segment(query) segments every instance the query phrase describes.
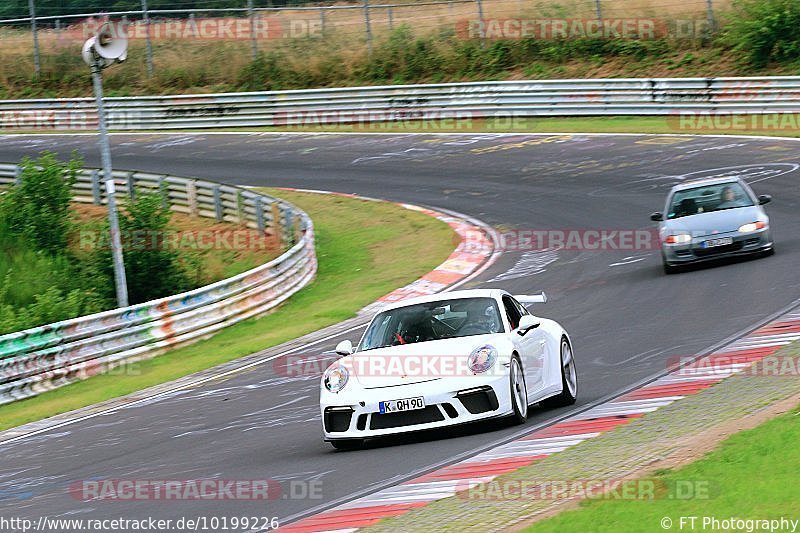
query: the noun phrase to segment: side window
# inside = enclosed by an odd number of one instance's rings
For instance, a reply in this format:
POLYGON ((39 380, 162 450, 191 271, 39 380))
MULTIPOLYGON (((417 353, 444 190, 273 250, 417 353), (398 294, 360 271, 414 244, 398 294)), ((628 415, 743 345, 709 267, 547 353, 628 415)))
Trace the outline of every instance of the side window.
POLYGON ((526 307, 514 298, 511 298, 511 299, 521 316, 529 315, 530 313, 526 307))
POLYGON ((504 308, 511 327, 511 329, 516 329, 519 325, 519 321, 521 316, 520 312, 515 305, 512 299, 508 296, 504 296, 503 299, 504 308))

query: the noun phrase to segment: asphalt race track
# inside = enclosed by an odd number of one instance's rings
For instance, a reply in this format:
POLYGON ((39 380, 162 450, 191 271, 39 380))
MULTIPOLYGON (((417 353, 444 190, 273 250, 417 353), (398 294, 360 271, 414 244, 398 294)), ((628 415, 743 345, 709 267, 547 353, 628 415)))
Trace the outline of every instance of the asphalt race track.
MULTIPOLYGON (((546 289, 551 302, 537 312, 560 321, 573 336, 580 380, 579 408, 664 369, 670 357, 694 354, 754 324, 800 297, 800 143, 791 140, 765 139, 635 136, 539 135, 343 135, 203 134, 113 135, 114 167, 210 178, 232 183, 333 190, 450 209, 479 218, 500 229, 641 229, 653 227, 648 214, 661 209, 668 187, 686 177, 743 172, 758 194, 771 194, 775 200, 767 206, 778 245, 775 257, 735 261, 670 276, 663 275, 658 250, 509 250, 471 286, 502 287, 521 294, 546 289)), ((520 430, 500 425, 462 428, 449 435, 427 435, 379 442, 360 452, 337 452, 321 440, 316 377, 286 377, 268 363, 232 377, 0 446, 0 514, 27 517, 115 518, 261 515, 287 519, 369 488, 455 458, 520 430), (266 502, 220 501, 78 501, 67 490, 73 480, 94 479, 212 479, 319 480, 321 498, 288 497, 266 502)), ((0 161, 11 162, 48 148, 65 156, 77 149, 90 166, 100 166, 95 136, 0 136, 0 161)), ((534 409, 527 428, 546 421, 560 412, 534 409)), ((314 346, 314 353, 332 349, 342 336, 314 346)))

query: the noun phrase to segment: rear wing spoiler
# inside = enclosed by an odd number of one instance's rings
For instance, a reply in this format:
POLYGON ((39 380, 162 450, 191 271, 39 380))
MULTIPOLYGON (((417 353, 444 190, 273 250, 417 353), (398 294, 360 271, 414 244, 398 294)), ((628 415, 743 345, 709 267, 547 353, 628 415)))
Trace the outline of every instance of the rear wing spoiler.
POLYGON ((547 296, 543 290, 540 294, 532 295, 514 295, 515 299, 527 307, 533 304, 540 303, 547 303, 547 296))

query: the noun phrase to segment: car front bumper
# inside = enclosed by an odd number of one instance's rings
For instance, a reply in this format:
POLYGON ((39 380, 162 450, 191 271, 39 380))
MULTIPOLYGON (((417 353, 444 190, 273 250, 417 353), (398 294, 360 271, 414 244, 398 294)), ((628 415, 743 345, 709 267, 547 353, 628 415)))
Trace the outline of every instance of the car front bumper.
POLYGON ((676 265, 708 261, 720 258, 727 257, 752 254, 767 251, 773 247, 773 243, 770 230, 768 228, 757 232, 743 233, 737 232, 694 238, 691 243, 675 245, 662 244, 661 248, 664 261, 670 265, 676 265), (733 244, 716 247, 706 248, 702 245, 706 240, 724 237, 733 237, 733 244))
POLYGON ((508 415, 512 413, 509 378, 505 374, 453 379, 449 378, 433 379, 422 383, 367 389, 360 386, 334 394, 323 389, 320 403, 324 437, 325 441, 345 439, 363 439, 451 426, 508 415), (380 414, 379 401, 423 397, 426 408, 387 414, 380 414))

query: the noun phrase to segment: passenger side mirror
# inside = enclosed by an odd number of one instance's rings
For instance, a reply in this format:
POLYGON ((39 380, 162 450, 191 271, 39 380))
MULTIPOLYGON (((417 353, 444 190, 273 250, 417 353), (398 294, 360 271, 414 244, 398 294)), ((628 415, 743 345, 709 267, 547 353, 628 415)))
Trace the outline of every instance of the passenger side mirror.
POLYGON ((336 354, 342 356, 346 356, 352 354, 354 350, 353 343, 349 340, 344 340, 337 344, 335 350, 336 354))
POLYGON ((760 195, 758 196, 759 204, 762 205, 766 204, 772 201, 772 199, 771 195, 765 195, 760 195))
POLYGON ((651 222, 652 221, 662 221, 663 219, 663 214, 660 212, 655 212, 650 215, 651 222))
POLYGON ((520 318, 519 325, 517 332, 520 336, 524 336, 526 334, 532 329, 539 327, 541 323, 540 319, 532 315, 525 315, 520 318))

